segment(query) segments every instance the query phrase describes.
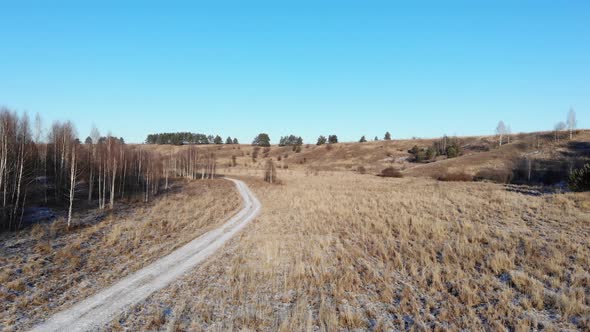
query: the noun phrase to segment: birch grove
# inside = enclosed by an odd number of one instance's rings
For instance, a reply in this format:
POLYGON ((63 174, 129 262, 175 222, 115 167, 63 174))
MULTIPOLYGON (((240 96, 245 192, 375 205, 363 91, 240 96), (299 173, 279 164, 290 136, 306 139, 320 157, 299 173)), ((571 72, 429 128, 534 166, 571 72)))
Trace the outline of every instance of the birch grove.
MULTIPOLYGON (((80 145, 75 128, 71 122, 54 122, 44 135, 40 117, 36 116, 33 133, 27 114, 20 115, 3 107, 0 111, 0 230, 15 230, 21 228, 26 217, 28 205, 32 198, 36 204, 62 206, 67 219, 68 227, 72 225, 73 216, 80 201, 88 201, 84 206, 102 209, 114 209, 118 200, 140 195, 143 201, 148 201, 160 191, 160 183, 165 178, 182 176, 194 179, 201 178, 197 171, 207 159, 210 164, 214 158, 202 156, 194 149, 188 153, 172 154, 164 157, 137 147, 125 145, 122 140, 111 136, 101 137, 97 130, 93 129, 91 139, 80 145)), ((210 178, 214 176, 215 166, 207 165, 207 177, 210 178)))
POLYGON ((195 146, 190 146, 179 152, 160 155, 146 150, 141 146, 127 146, 122 139, 111 136, 101 137, 97 129, 93 128, 84 145, 79 142, 77 132, 71 122, 54 122, 44 136, 41 117, 35 117, 34 130, 30 130, 29 118, 26 114, 20 115, 2 107, 0 115, 0 230, 13 230, 21 228, 26 215, 28 201, 32 199, 37 203, 50 204, 63 207, 66 215, 68 228, 72 225, 73 216, 76 212, 77 202, 86 201, 84 206, 107 210, 115 208, 118 200, 140 196, 144 202, 149 202, 152 197, 161 191, 161 186, 168 190, 170 178, 199 179, 211 179, 216 176, 217 168, 215 153, 201 151, 195 146))

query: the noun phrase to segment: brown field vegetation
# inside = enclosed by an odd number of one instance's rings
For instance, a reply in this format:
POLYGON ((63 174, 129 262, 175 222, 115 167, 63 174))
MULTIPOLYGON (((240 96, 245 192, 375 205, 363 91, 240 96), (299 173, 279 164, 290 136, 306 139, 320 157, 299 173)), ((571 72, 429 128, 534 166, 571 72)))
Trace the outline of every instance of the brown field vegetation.
MULTIPOLYGON (((572 140, 554 141, 554 132, 542 132, 511 135, 510 143, 498 147, 497 136, 487 136, 458 137, 462 152, 461 156, 449 159, 442 157, 423 163, 410 162, 409 150, 414 146, 425 148, 433 145, 438 139, 384 140, 361 143, 341 143, 326 145, 307 144, 302 146, 301 152, 297 153, 289 146, 282 147, 274 145, 264 151, 250 145, 201 145, 197 147, 202 151, 215 153, 220 167, 234 166, 259 169, 263 168, 267 157, 277 161, 277 168, 302 169, 311 169, 325 171, 357 171, 362 168, 368 174, 380 174, 383 169, 393 167, 401 170, 404 176, 437 178, 449 173, 463 173, 476 177, 480 171, 480 178, 489 175, 490 182, 499 179, 504 182, 513 180, 513 173, 525 172, 523 162, 531 160, 533 180, 539 182, 535 177, 543 176, 547 169, 557 172, 557 177, 564 177, 563 173, 573 167, 578 167, 590 161, 590 130, 579 130, 572 140)), ((147 150, 165 155, 189 149, 189 146, 153 145, 141 145, 147 150)))
POLYGON ((590 196, 586 193, 551 194, 532 196, 498 184, 475 182, 444 182, 421 178, 384 178, 347 172, 320 172, 315 174, 289 170, 278 172, 283 184, 272 185, 262 181, 262 173, 245 179, 261 200, 263 207, 260 217, 219 253, 188 276, 159 292, 114 321, 109 328, 139 330, 277 330, 281 331, 396 330, 513 330, 590 330, 590 249, 588 242, 590 231, 590 196))
POLYGON ((572 140, 553 141, 551 132, 513 135, 510 142, 497 148, 494 137, 459 137, 462 154, 454 159, 441 156, 422 162, 412 162, 408 150, 415 146, 423 151, 437 140, 400 140, 292 147, 236 145, 179 146, 161 145, 124 146, 131 154, 149 152, 159 164, 154 186, 164 188, 174 184, 148 206, 130 196, 110 210, 76 208, 72 227, 67 231, 63 219, 0 235, 0 296, 3 304, 0 328, 22 330, 109 285, 223 222, 241 203, 230 182, 222 180, 187 181, 211 178, 217 173, 245 179, 262 201, 262 215, 195 272, 158 292, 111 323, 108 329, 153 330, 361 330, 535 330, 590 329, 590 246, 590 196, 586 193, 563 193, 561 182, 576 165, 590 160, 590 131, 580 131, 572 140), (532 186, 549 179, 556 186, 544 188, 517 185, 527 171, 532 186))
POLYGON ((1 235, 0 252, 0 330, 20 330, 28 328, 43 319, 77 301, 81 300, 162 256, 209 230, 218 226, 242 204, 231 182, 220 179, 189 182, 178 181, 166 194, 159 196, 150 204, 136 203, 121 206, 109 213, 97 210, 82 212, 74 215, 73 228, 68 231, 64 219, 48 224, 37 224, 33 228, 1 235))

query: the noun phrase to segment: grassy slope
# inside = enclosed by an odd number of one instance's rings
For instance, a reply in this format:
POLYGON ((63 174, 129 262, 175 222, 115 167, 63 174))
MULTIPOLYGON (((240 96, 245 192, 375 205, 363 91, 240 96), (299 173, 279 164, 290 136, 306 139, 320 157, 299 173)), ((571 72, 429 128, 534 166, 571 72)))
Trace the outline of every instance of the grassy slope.
POLYGON ((155 294, 113 323, 112 328, 145 329, 215 330, 242 329, 275 331, 312 330, 331 331, 351 329, 400 330, 411 327, 420 330, 469 330, 590 329, 590 251, 587 240, 590 235, 590 199, 589 193, 532 196, 506 191, 505 186, 488 183, 450 183, 418 178, 386 179, 347 172, 320 172, 318 176, 306 176, 303 171, 280 171, 283 185, 269 185, 255 178, 247 181, 264 204, 261 216, 214 259, 170 287, 155 294))
MULTIPOLYGON (((279 167, 287 166, 292 169, 335 170, 355 170, 362 165, 369 173, 378 174, 384 167, 392 166, 404 170, 404 175, 415 176, 436 176, 445 172, 464 172, 474 175, 480 170, 490 168, 512 170, 520 158, 526 157, 541 160, 553 160, 580 159, 590 161, 590 130, 580 131, 573 141, 561 139, 559 143, 555 143, 551 132, 511 135, 511 142, 497 149, 497 138, 492 136, 459 137, 465 155, 449 160, 438 158, 436 162, 426 163, 412 163, 404 160, 410 156, 407 151, 415 145, 425 149, 436 140, 430 139, 396 140, 388 141, 373 141, 365 143, 340 143, 330 146, 304 145, 300 153, 295 153, 291 147, 272 146, 266 154, 264 148, 260 149, 259 155, 256 161, 252 161, 253 146, 241 145, 197 146, 201 151, 215 151, 220 166, 225 167, 233 155, 237 157, 238 165, 250 168, 263 168, 265 158, 269 157, 276 161, 279 167), (571 143, 582 143, 577 145, 571 143)), ((140 147, 166 154, 187 148, 182 146, 152 145, 145 145, 140 147)))
POLYGON ((130 273, 163 256, 187 242, 222 223, 242 203, 231 182, 223 180, 207 180, 185 184, 147 204, 137 204, 118 209, 101 221, 80 225, 80 219, 90 217, 98 211, 91 211, 75 217, 73 231, 66 231, 63 220, 47 225, 37 225, 33 228, 17 232, 3 234, 0 249, 0 299, 2 306, 0 313, 0 330, 22 330, 77 301, 81 300, 130 273))

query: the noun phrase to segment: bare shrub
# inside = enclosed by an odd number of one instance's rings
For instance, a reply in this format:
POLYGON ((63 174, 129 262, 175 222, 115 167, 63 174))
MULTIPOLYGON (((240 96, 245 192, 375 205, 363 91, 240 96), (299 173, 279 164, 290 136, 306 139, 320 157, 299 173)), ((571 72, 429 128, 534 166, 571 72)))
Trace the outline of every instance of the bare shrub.
POLYGON ((462 172, 458 172, 454 173, 445 173, 435 178, 440 181, 457 182, 469 182, 473 181, 473 176, 469 174, 462 172))
POLYGON ((252 161, 255 162, 258 157, 260 149, 261 148, 257 146, 253 148, 251 156, 252 156, 252 161))
POLYGON ((511 182, 513 174, 509 170, 491 169, 485 169, 480 171, 475 175, 474 180, 479 181, 488 181, 505 184, 511 182))
POLYGON ((379 176, 384 177, 390 177, 399 178, 403 177, 402 173, 397 169, 393 167, 386 167, 388 168, 383 169, 379 175, 379 176))

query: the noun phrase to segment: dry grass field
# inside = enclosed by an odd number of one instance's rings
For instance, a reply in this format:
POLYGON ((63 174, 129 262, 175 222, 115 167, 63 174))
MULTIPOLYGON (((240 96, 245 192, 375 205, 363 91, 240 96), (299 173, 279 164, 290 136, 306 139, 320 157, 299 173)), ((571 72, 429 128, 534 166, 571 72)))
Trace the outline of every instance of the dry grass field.
POLYGON ((21 330, 26 329, 75 302, 81 300, 168 253, 203 233, 218 226, 240 206, 240 199, 232 183, 218 179, 186 183, 179 183, 167 193, 160 196, 148 204, 132 203, 119 207, 110 214, 101 214, 97 211, 85 212, 76 216, 73 230, 66 231, 64 220, 59 220, 51 224, 40 224, 22 231, 2 234, 0 250, 0 330, 21 330))
MULTIPOLYGON (((273 158, 279 168, 304 169, 315 171, 355 171, 362 166, 367 173, 378 174, 382 169, 392 166, 401 170, 405 175, 421 177, 436 177, 447 172, 463 172, 473 175, 483 169, 496 169, 511 171, 516 167, 519 160, 523 158, 566 164, 574 160, 577 164, 582 160, 590 163, 590 130, 579 130, 573 141, 562 138, 556 143, 553 132, 539 132, 510 135, 510 143, 507 143, 498 149, 498 138, 494 136, 457 137, 462 149, 462 155, 456 158, 448 159, 439 156, 435 162, 419 163, 410 162, 408 150, 415 146, 426 148, 432 145, 438 139, 418 139, 369 141, 365 143, 342 143, 327 145, 304 144, 298 154, 289 146, 282 147, 274 145, 269 148, 256 148, 248 144, 236 145, 198 145, 199 151, 215 153, 220 168, 226 167, 234 156, 238 166, 252 169, 263 168, 266 159, 273 158)), ((187 146, 159 145, 137 145, 136 147, 166 155, 187 149, 187 146)))
POLYGON ((498 184, 475 182, 442 182, 421 178, 392 179, 344 172, 320 172, 316 175, 291 170, 279 172, 282 185, 270 185, 261 181, 260 176, 244 178, 262 201, 263 208, 261 216, 221 251, 187 277, 156 293, 112 322, 109 330, 200 330, 325 331, 456 330, 526 331, 590 330, 590 196, 586 193, 528 195, 498 184))

